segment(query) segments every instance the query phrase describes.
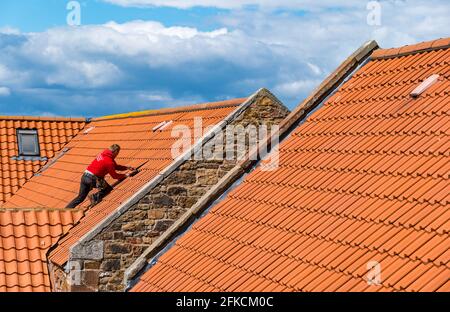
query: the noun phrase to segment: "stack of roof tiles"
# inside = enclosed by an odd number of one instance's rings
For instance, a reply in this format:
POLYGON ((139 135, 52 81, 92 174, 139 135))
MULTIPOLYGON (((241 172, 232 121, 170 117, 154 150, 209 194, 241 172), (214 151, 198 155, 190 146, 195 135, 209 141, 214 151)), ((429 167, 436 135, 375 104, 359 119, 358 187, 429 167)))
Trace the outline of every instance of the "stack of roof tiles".
POLYGON ((63 118, 0 116, 0 204, 4 202, 12 196, 29 179, 46 163, 46 159, 50 159, 80 131, 85 125, 85 119, 63 118), (40 159, 30 160, 18 160, 19 152, 17 142, 17 129, 36 129, 38 133, 40 152, 40 159))
MULTIPOLYGON (((69 258, 69 248, 145 185, 173 162, 172 151, 173 143, 180 137, 173 137, 171 133, 173 128, 180 125, 190 127, 193 141, 199 139, 207 128, 220 122, 247 99, 237 99, 228 101, 171 109, 167 109, 95 119, 66 146, 67 151, 54 161, 50 161, 48 167, 32 179, 3 205, 7 207, 31 208, 40 207, 61 209, 78 194, 80 176, 96 155, 115 142, 122 147, 117 163, 135 167, 142 166, 138 174, 121 182, 101 203, 87 211, 88 199, 79 207, 85 214, 70 230, 56 231, 52 235, 57 241, 63 233, 68 232, 58 243, 48 256, 48 260, 63 266, 69 258), (194 120, 197 116, 202 118, 201 129, 194 129, 194 120), (155 130, 163 122, 172 122, 166 126, 155 130)), ((5 239, 11 239, 5 243, 10 250, 19 249, 28 243, 14 243, 15 236, 6 233, 5 239)), ((27 254, 19 255, 15 259, 13 253, 7 259, 0 252, 0 261, 30 262, 27 254)), ((44 274, 45 285, 49 285, 47 269, 40 270, 33 268, 28 274, 44 274)), ((40 278, 39 281, 31 284, 33 290, 42 290, 40 278)), ((0 285, 15 285, 15 282, 0 280, 0 285)), ((41 266, 46 268, 45 257, 41 259, 41 266)), ((23 235, 28 239, 35 239, 34 236, 23 235)), ((45 244, 45 251, 48 252, 49 245, 45 244)), ((23 223, 13 223, 13 227, 17 224, 22 227, 23 223)), ((58 227, 71 223, 60 223, 58 227)), ((2 222, 6 224, 12 223, 7 220, 2 222)), ((9 218, 1 214, 0 218, 9 218)), ((35 225, 25 221, 26 225, 35 225)))
POLYGON ((132 291, 450 291, 450 198, 449 185, 450 163, 450 76, 450 38, 397 49, 378 50, 373 53, 369 62, 363 66, 333 95, 280 145, 280 167, 274 171, 255 170, 221 202, 215 206, 175 243, 140 279, 132 291), (439 74, 439 80, 416 98, 410 96, 411 91, 433 74, 439 74))

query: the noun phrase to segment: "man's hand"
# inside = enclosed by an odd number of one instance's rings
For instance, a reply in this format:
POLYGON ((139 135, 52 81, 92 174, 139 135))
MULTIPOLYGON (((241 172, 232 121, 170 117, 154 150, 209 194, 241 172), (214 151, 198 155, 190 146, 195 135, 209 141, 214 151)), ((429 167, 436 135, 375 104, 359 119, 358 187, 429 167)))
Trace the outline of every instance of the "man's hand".
POLYGON ((136 169, 136 168, 129 166, 126 168, 131 171, 135 171, 136 169))
POLYGON ((126 177, 131 177, 137 174, 138 172, 138 170, 133 168, 134 170, 130 172, 126 173, 126 177))

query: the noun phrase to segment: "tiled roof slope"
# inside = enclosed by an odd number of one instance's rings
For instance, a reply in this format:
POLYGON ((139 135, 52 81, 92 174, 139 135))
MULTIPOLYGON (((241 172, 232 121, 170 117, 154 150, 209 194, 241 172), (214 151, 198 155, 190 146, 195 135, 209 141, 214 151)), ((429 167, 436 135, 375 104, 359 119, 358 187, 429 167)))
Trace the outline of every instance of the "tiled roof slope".
POLYGON ((410 47, 408 55, 393 55, 392 51, 381 50, 317 110, 301 124, 280 144, 280 169, 267 172, 256 169, 222 201, 197 222, 142 276, 131 291, 450 291, 450 236, 449 158, 450 154, 449 46, 450 40, 446 38, 441 46, 430 51, 428 43, 410 47), (410 92, 432 74, 440 74, 439 80, 416 99, 409 96, 410 92), (379 262, 381 271, 381 285, 368 286, 368 277, 376 272, 371 261, 379 262))
POLYGON ((28 117, 0 116, 0 204, 4 202, 9 198, 46 163, 46 159, 50 159, 82 129, 85 127, 85 119, 66 118, 28 117), (18 160, 12 158, 18 156, 17 136, 16 131, 19 129, 36 129, 38 132, 41 160, 18 160))
MULTIPOLYGON (((141 169, 140 173, 122 182, 101 203, 85 212, 85 215, 77 225, 70 230, 66 236, 61 239, 56 247, 50 253, 49 260, 59 265, 63 265, 68 259, 69 253, 69 248, 139 190, 173 161, 171 147, 178 137, 172 137, 171 132, 173 128, 179 125, 189 126, 194 134, 194 117, 202 117, 202 130, 221 121, 247 99, 236 99, 222 102, 204 104, 176 109, 165 109, 145 114, 131 113, 131 114, 95 119, 66 146, 69 150, 40 175, 33 178, 9 200, 5 203, 4 207, 39 207, 62 208, 75 196, 79 188, 79 180, 82 173, 98 153, 115 142, 122 146, 122 150, 117 160, 119 164, 128 165, 136 167, 148 161, 141 169), (164 121, 174 121, 167 127, 160 131, 152 129, 164 121)), ((85 210, 88 200, 80 206, 85 210)))
POLYGON ((38 210, 32 209, 0 209, 0 292, 35 291, 50 291, 50 283, 48 275, 47 261, 46 254, 48 250, 58 239, 62 235, 82 217, 82 210, 60 210, 42 209, 38 210))

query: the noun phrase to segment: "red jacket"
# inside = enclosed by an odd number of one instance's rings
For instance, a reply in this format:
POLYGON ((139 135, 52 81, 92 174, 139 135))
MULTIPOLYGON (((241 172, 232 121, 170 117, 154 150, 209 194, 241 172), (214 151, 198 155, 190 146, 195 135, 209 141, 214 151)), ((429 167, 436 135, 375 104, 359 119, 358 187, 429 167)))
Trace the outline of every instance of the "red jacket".
POLYGON ((108 173, 115 179, 119 180, 123 179, 127 176, 124 174, 117 173, 116 170, 126 170, 127 168, 126 166, 122 166, 117 164, 113 158, 113 152, 107 149, 100 154, 99 154, 93 162, 88 166, 87 170, 93 174, 100 178, 104 178, 108 173))

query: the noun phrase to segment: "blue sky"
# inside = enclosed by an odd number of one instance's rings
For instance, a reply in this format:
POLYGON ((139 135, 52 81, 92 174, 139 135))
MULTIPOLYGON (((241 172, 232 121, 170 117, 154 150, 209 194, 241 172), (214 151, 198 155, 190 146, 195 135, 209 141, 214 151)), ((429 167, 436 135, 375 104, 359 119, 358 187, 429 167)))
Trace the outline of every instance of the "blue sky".
POLYGON ((81 8, 81 26, 67 26, 67 0, 2 0, 0 4, 0 115, 33 115, 94 116, 131 111, 222 100, 249 95, 261 87, 267 87, 292 109, 342 61, 366 40, 376 39, 381 47, 393 47, 448 36, 450 7, 448 1, 390 0, 381 1, 281 0, 89 0, 79 1, 81 8))
MULTIPOLYGON (((87 25, 103 24, 112 21, 123 23, 134 20, 149 20, 158 21, 168 26, 175 26, 180 25, 196 27, 205 30, 211 29, 219 25, 214 21, 214 17, 229 10, 206 7, 196 7, 182 10, 172 7, 155 7, 151 8, 127 7, 116 5, 100 0, 85 0, 79 1, 81 8, 82 24, 87 25)), ((8 0, 0 2, 0 22, 2 26, 9 26, 19 29, 24 32, 31 32, 44 31, 52 27, 62 26, 66 26, 66 16, 69 11, 65 8, 70 1, 60 0, 8 0)))

